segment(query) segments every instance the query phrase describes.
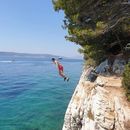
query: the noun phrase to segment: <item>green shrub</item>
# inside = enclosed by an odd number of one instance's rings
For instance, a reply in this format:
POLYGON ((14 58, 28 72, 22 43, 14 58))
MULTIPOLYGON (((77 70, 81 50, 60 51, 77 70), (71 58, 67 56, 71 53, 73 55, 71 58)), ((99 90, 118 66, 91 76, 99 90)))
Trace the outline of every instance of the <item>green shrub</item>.
POLYGON ((129 101, 130 101, 130 61, 125 67, 125 69, 123 75, 123 79, 122 84, 123 82, 123 87, 125 87, 126 93, 126 95, 129 101))
POLYGON ((91 66, 95 67, 96 66, 96 62, 92 59, 90 58, 86 61, 85 62, 85 66, 91 66))

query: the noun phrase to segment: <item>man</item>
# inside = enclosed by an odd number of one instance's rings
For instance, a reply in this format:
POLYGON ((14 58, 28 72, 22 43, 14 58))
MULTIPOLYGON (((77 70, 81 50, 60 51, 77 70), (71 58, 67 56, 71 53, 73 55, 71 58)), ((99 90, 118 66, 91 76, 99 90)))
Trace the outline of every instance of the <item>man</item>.
POLYGON ((64 78, 64 82, 65 80, 69 81, 69 78, 64 74, 64 70, 63 66, 59 63, 59 61, 54 58, 52 58, 52 62, 55 64, 58 69, 59 73, 60 76, 64 78))

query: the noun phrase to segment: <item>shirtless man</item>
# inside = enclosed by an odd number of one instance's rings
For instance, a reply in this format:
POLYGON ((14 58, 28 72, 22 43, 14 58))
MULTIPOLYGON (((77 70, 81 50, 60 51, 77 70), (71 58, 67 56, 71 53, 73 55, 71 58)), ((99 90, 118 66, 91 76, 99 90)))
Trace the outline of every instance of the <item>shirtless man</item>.
POLYGON ((52 62, 55 64, 58 69, 59 73, 60 76, 64 78, 64 82, 65 80, 69 81, 69 79, 64 73, 64 68, 62 64, 57 60, 54 58, 52 58, 52 62))

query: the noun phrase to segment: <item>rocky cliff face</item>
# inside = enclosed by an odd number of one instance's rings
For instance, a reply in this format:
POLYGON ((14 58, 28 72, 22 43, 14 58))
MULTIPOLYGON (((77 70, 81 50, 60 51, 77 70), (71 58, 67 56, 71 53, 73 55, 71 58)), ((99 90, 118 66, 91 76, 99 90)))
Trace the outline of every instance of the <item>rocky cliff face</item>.
POLYGON ((85 70, 82 75, 70 102, 67 109, 65 116, 63 128, 63 130, 130 130, 130 103, 126 100, 123 88, 120 86, 122 86, 121 81, 122 80, 120 76, 98 76, 95 82, 91 82, 86 80, 86 75, 88 72, 88 70, 85 70))

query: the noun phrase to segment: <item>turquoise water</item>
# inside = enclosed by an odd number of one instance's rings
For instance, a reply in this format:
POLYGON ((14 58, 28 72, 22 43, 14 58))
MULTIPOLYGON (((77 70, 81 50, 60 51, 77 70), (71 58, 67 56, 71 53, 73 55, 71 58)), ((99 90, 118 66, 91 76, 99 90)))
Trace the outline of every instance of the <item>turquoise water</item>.
POLYGON ((74 61, 68 60, 70 61, 62 61, 65 69, 66 74, 68 74, 70 78, 70 82, 64 82, 59 76, 55 66, 49 61, 28 61, 0 62, 0 130, 61 130, 62 128, 64 116, 67 106, 80 77, 82 68, 82 61, 74 61))

